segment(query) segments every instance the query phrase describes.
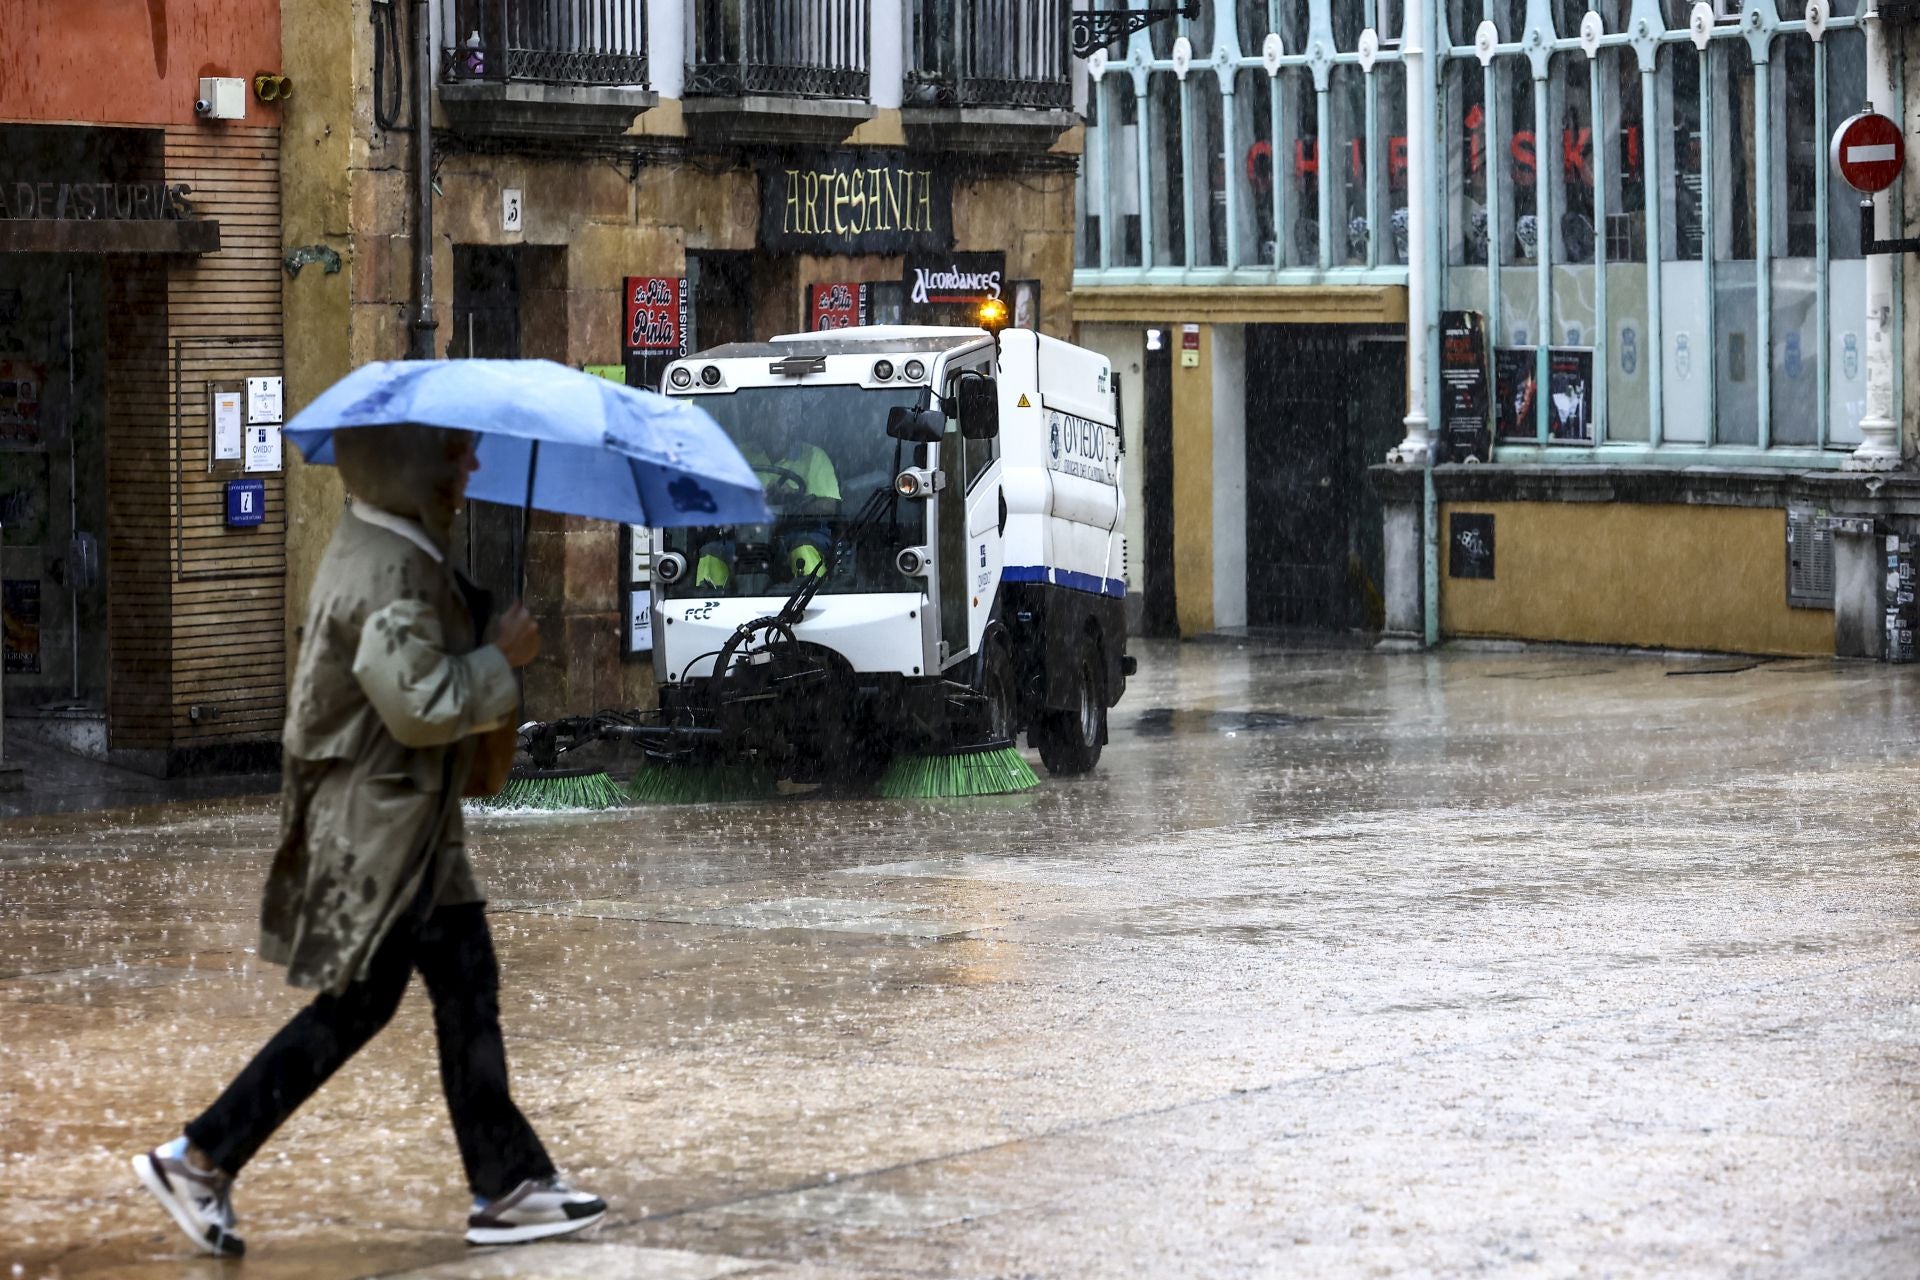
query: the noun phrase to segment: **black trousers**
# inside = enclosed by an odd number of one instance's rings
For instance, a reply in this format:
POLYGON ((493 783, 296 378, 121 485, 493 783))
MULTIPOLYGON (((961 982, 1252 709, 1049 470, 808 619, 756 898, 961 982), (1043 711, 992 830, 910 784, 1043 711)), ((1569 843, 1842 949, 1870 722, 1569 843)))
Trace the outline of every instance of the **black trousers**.
POLYGON ((280 1125, 393 1017, 414 971, 420 972, 433 1004, 442 1083, 470 1188, 478 1197, 497 1198, 527 1179, 551 1176, 555 1170, 542 1144, 510 1096, 498 1004, 499 968, 481 903, 445 907, 397 923, 375 953, 367 977, 338 995, 320 994, 271 1039, 207 1111, 186 1128, 186 1137, 221 1169, 236 1175, 280 1125))

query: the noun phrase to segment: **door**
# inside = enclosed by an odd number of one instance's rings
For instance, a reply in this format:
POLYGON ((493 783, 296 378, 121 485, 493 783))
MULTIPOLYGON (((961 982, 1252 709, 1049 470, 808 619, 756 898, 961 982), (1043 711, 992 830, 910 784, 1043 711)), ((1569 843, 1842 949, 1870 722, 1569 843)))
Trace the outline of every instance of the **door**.
POLYGON ((1147 329, 1143 363, 1142 482, 1144 546, 1141 553, 1145 635, 1157 637, 1175 637, 1179 635, 1174 574, 1172 383, 1172 354, 1168 328, 1147 329))
POLYGON ((106 358, 104 279, 100 260, 78 256, 0 255, 0 613, 4 620, 4 673, 8 710, 61 707, 92 712, 104 710, 109 662, 105 586, 106 473, 105 436, 106 358))
POLYGON ((1366 471, 1403 437, 1405 344, 1392 333, 1351 326, 1253 326, 1248 329, 1246 422, 1248 615, 1251 626, 1320 629, 1377 629, 1383 622, 1381 512, 1366 471))
MULTIPOLYGON (((945 488, 934 499, 938 546, 935 554, 944 666, 971 653, 992 603, 984 588, 998 577, 999 538, 984 536, 998 524, 999 440, 968 441, 962 436, 960 419, 950 412, 938 451, 938 464, 945 476, 945 488)), ((991 375, 991 348, 949 364, 941 390, 947 405, 955 406, 960 373, 991 375)))
MULTIPOLYGON (((458 357, 513 359, 523 356, 519 249, 513 246, 454 246, 455 281, 449 354, 458 357)), ((471 579, 503 602, 521 594, 516 572, 524 554, 525 517, 520 507, 477 501, 470 503, 452 532, 455 556, 471 579)))

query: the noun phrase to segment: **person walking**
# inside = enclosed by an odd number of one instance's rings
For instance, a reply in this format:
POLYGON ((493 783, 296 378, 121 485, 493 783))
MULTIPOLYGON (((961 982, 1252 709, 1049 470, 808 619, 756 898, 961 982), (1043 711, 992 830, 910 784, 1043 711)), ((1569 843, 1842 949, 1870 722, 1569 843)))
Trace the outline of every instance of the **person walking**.
POLYGON ((511 1095, 498 1007, 499 974, 483 901, 463 847, 461 799, 481 734, 509 723, 519 704, 515 669, 531 663, 541 647, 537 625, 518 601, 505 611, 484 644, 492 603, 446 562, 451 526, 476 465, 472 435, 417 425, 342 430, 333 435, 336 463, 353 501, 332 538, 313 584, 284 732, 280 838, 263 896, 260 955, 286 967, 289 984, 319 993, 255 1057, 179 1138, 132 1159, 139 1178, 184 1233, 206 1254, 241 1256, 231 1196, 234 1179, 279 1126, 389 1021, 416 971, 432 1000, 442 1082, 473 1202, 465 1235, 470 1244, 518 1243, 586 1229, 605 1217, 605 1201, 565 1183, 511 1095))

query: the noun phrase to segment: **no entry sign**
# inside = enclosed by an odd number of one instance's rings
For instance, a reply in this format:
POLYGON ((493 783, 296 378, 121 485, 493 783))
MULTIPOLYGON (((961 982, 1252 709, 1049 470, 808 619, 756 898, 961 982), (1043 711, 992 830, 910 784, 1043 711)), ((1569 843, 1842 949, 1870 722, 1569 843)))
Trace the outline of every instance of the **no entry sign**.
POLYGON ((1869 111, 1851 116, 1838 127, 1831 143, 1831 159, 1840 177, 1856 190, 1866 194, 1877 193, 1891 186, 1900 174, 1904 161, 1904 145, 1898 124, 1885 116, 1869 111))

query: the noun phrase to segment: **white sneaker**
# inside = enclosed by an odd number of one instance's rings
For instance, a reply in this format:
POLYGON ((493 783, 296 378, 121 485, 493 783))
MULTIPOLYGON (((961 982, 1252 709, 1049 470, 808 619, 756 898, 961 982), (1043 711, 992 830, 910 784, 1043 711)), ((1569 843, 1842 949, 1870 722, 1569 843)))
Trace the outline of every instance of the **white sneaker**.
POLYGON ((467 1243, 475 1245, 517 1244, 581 1231, 600 1223, 608 1209, 604 1201, 586 1192, 575 1190, 557 1177, 524 1181, 502 1197, 482 1205, 478 1200, 468 1220, 467 1243))
POLYGON ((231 1204, 232 1177, 222 1172, 207 1173, 193 1167, 185 1158, 185 1140, 180 1140, 132 1158, 132 1165, 140 1179, 182 1231, 203 1252, 216 1256, 240 1258, 245 1252, 244 1240, 233 1234, 235 1218, 231 1204))

